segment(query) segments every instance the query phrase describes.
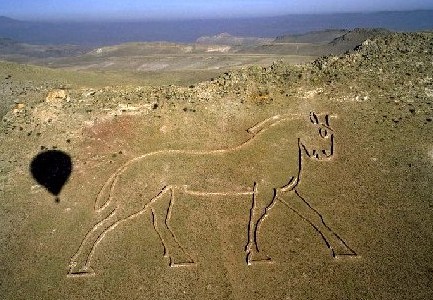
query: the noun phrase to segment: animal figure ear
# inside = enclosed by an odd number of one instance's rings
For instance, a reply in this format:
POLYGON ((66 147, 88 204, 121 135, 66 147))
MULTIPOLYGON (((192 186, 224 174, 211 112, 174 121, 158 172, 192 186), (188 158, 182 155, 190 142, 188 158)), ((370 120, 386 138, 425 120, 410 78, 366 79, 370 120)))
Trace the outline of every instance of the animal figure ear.
POLYGON ((330 117, 328 114, 325 116, 325 125, 328 127, 330 127, 329 121, 330 117))
POLYGON ((319 120, 317 116, 314 112, 310 112, 310 121, 314 124, 319 124, 319 120))

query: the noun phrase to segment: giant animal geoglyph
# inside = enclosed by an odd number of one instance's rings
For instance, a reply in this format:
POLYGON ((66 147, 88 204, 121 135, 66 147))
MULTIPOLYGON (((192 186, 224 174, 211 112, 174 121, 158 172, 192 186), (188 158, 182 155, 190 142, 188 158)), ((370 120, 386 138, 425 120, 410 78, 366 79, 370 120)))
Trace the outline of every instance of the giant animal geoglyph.
POLYGON ((301 180, 304 159, 331 160, 334 154, 335 144, 333 129, 330 124, 331 115, 319 116, 311 112, 309 116, 289 115, 278 115, 267 119, 248 129, 252 137, 235 147, 213 150, 164 150, 148 153, 130 160, 118 169, 104 184, 95 201, 95 224, 86 235, 70 263, 69 276, 79 276, 93 274, 91 259, 101 240, 118 225, 146 212, 151 214, 154 226, 164 246, 164 255, 168 257, 170 266, 192 265, 194 261, 179 241, 170 223, 174 202, 178 199, 188 199, 187 195, 198 197, 244 195, 251 200, 248 229, 246 236, 245 259, 247 264, 272 261, 261 248, 258 241, 261 225, 276 201, 281 201, 315 229, 329 249, 333 257, 344 255, 357 255, 325 222, 323 216, 308 203, 296 189, 301 180), (292 194, 291 201, 286 201, 282 194, 292 194))

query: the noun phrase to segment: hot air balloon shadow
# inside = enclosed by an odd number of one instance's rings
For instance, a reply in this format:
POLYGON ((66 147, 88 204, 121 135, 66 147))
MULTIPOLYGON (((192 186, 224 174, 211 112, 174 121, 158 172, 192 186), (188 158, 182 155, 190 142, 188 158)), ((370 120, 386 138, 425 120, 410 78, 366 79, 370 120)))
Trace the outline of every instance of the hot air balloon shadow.
POLYGON ((59 150, 48 150, 40 153, 34 157, 30 165, 30 171, 35 180, 41 185, 45 187, 49 192, 55 196, 55 202, 60 202, 59 195, 63 187, 68 180, 72 171, 72 158, 66 153, 59 150))

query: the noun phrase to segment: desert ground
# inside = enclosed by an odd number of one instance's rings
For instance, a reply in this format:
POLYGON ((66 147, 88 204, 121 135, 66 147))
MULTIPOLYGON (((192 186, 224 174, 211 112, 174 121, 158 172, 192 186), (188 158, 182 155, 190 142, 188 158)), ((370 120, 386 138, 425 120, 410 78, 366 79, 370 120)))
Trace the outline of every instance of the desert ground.
MULTIPOLYGON (((90 63, 85 64, 82 56, 33 61, 29 64, 0 61, 1 98, 0 217, 0 299, 404 299, 433 299, 433 64, 433 33, 390 33, 373 34, 350 51, 320 57, 312 52, 295 64, 289 60, 291 54, 278 58, 258 53, 268 44, 255 46, 253 55, 215 53, 219 61, 241 57, 238 66, 205 63, 208 53, 196 49, 198 68, 173 67, 172 61, 157 62, 167 70, 159 70, 152 53, 147 63, 153 63, 154 70, 136 73, 136 66, 143 65, 144 48, 131 60, 131 69, 101 70, 125 63, 128 56, 101 57, 107 49, 83 54, 90 63), (38 170, 38 154, 62 155, 62 159, 46 160, 38 170), (60 181, 59 189, 51 188, 60 181)), ((119 53, 128 45, 113 49, 119 53)), ((354 43, 350 36, 342 42, 354 43)))

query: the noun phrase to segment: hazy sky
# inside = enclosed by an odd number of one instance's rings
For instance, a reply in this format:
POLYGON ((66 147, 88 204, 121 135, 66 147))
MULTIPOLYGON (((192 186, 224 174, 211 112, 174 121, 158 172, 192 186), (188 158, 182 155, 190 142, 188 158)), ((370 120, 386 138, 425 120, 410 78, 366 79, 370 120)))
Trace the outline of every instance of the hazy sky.
POLYGON ((192 0, 69 0, 0 0, 0 15, 24 20, 47 19, 124 19, 178 19, 201 18, 243 17, 260 16, 270 16, 294 13, 351 12, 386 10, 398 10, 433 9, 433 0, 316 0, 192 0))

